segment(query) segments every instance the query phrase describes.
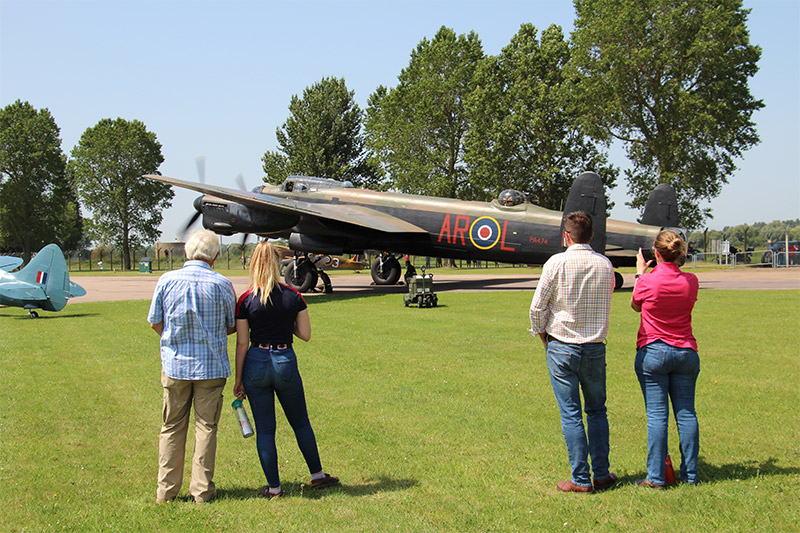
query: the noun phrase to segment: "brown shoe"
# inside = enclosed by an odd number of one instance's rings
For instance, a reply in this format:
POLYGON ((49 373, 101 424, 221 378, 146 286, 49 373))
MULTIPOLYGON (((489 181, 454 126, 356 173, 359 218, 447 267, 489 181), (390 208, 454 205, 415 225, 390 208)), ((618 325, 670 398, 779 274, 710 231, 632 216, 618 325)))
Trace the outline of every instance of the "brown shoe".
POLYGON ((157 498, 156 500, 156 504, 164 504, 172 500, 169 500, 161 498, 157 498))
POLYGON ((605 478, 599 479, 594 479, 593 487, 595 491, 599 491, 607 489, 612 487, 618 480, 617 476, 613 472, 609 472, 609 476, 605 478))
POLYGON ((584 487, 575 485, 570 479, 566 481, 562 481, 557 484, 558 490, 565 492, 589 493, 593 492, 593 487, 584 487))
POLYGON ((661 485, 655 484, 646 479, 639 479, 641 480, 636 480, 635 483, 637 486, 650 488, 655 489, 662 490, 666 488, 665 485, 661 485))
POLYGON ((312 479, 311 486, 313 488, 323 488, 339 484, 339 478, 331 475, 327 473, 323 477, 316 479, 312 479))
POLYGON ((269 499, 282 498, 284 495, 284 493, 281 489, 281 491, 277 493, 273 493, 269 492, 269 485, 265 486, 261 489, 261 495, 266 498, 269 499))

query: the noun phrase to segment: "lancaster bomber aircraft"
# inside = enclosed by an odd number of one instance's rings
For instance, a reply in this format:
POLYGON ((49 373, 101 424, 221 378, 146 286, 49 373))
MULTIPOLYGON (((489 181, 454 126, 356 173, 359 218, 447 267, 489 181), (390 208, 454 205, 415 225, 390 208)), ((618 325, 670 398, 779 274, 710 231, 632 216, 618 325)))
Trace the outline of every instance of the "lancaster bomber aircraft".
MULTIPOLYGON (((303 292, 316 286, 318 273, 313 262, 306 259, 308 253, 325 254, 361 253, 367 249, 381 252, 370 267, 375 284, 395 284, 402 273, 397 254, 531 264, 542 264, 552 255, 565 249, 561 240, 563 214, 580 209, 592 215, 595 235, 591 243, 594 249, 608 256, 614 266, 634 265, 637 249, 649 250, 656 235, 664 227, 678 228, 676 194, 669 185, 659 185, 651 194, 640 223, 606 220, 604 187, 598 174, 586 172, 576 178, 562 213, 528 203, 521 191, 507 190, 489 203, 354 188, 351 183, 318 177, 290 176, 279 185, 264 185, 245 191, 189 182, 158 175, 145 175, 149 179, 201 192, 193 205, 203 219, 203 226, 219 234, 251 233, 270 238, 287 238, 291 249, 296 252, 294 269, 287 269, 287 282, 303 292)), ((617 288, 622 286, 622 276, 616 272, 617 288)))

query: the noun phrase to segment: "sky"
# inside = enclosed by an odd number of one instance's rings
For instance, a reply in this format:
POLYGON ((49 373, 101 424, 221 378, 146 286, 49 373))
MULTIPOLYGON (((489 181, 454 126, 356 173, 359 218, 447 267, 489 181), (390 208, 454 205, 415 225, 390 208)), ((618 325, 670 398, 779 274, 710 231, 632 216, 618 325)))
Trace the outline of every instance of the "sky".
MULTIPOLYGON (((290 98, 325 77, 343 78, 362 110, 378 85, 393 87, 419 41, 433 38, 440 27, 447 26, 459 34, 476 32, 487 55, 497 55, 524 23, 533 23, 540 31, 555 23, 569 36, 575 16, 571 0, 310 0, 306 1, 72 0, 0 0, 0 108, 19 99, 49 110, 60 129, 63 151, 69 156, 83 132, 105 118, 139 119, 160 141, 165 161, 158 170, 165 175, 196 182, 198 156, 205 159, 206 183, 236 188, 236 176, 241 174, 248 188, 261 184, 263 152, 278 149, 275 132, 288 119, 290 98)), ((750 41, 763 49, 758 72, 750 81, 751 93, 766 105, 752 116, 762 141, 736 161, 738 168, 717 198, 701 205, 712 207, 714 218, 706 224, 713 230, 736 224, 800 219, 800 0, 748 0, 750 41)), ((197 193, 177 189, 172 206, 164 214, 162 241, 173 240, 194 212, 191 203, 197 193)), ((634 221, 639 213, 626 207, 626 185, 621 175, 610 199, 616 203, 611 218, 634 221)), ((611 162, 624 169, 630 166, 620 146, 611 150, 611 162)))

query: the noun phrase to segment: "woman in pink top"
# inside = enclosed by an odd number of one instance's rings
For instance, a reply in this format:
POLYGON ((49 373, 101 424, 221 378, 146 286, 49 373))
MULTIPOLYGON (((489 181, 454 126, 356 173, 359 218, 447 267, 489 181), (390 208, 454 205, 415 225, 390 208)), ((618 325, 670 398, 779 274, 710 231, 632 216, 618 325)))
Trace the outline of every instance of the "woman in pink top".
POLYGON ((653 261, 645 261, 641 249, 638 254, 636 280, 630 307, 642 314, 638 333, 635 369, 643 392, 647 416, 648 439, 647 478, 636 482, 640 486, 663 489, 666 485, 665 469, 670 399, 677 424, 681 453, 680 480, 694 485, 697 481, 697 466, 699 446, 699 433, 695 405, 695 387, 700 368, 696 341, 692 333, 691 314, 697 298, 699 284, 696 275, 682 272, 679 267, 685 260, 686 244, 675 231, 662 230, 654 241, 653 251, 657 264, 649 274, 645 272, 653 261))

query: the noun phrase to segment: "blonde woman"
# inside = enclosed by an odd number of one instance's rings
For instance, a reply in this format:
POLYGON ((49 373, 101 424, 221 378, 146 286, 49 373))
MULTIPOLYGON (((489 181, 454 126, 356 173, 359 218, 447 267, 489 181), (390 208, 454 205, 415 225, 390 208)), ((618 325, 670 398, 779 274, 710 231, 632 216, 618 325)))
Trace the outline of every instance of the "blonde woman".
POLYGON ((675 231, 663 230, 655 238, 653 250, 657 264, 650 273, 645 273, 652 261, 646 262, 640 249, 637 258, 637 276, 630 306, 642 315, 637 337, 637 349, 635 368, 644 397, 647 416, 647 478, 636 482, 640 486, 662 489, 666 486, 665 471, 670 400, 677 424, 681 453, 680 480, 693 484, 697 483, 699 442, 699 428, 695 408, 695 387, 700 368, 697 343, 692 331, 691 314, 698 295, 699 284, 696 275, 680 271, 686 255, 686 244, 675 231))
POLYGON ((236 379, 233 392, 239 399, 248 398, 256 427, 257 447, 259 458, 268 483, 262 490, 262 495, 268 498, 284 496, 280 484, 275 437, 276 423, 274 399, 276 395, 295 434, 296 440, 309 469, 312 488, 322 488, 338 484, 339 480, 323 471, 313 430, 308 417, 303 386, 292 344, 293 335, 307 342, 311 336, 311 327, 306 303, 298 291, 279 283, 279 260, 271 245, 265 241, 258 244, 251 258, 250 271, 251 286, 239 299, 236 311, 236 379))

